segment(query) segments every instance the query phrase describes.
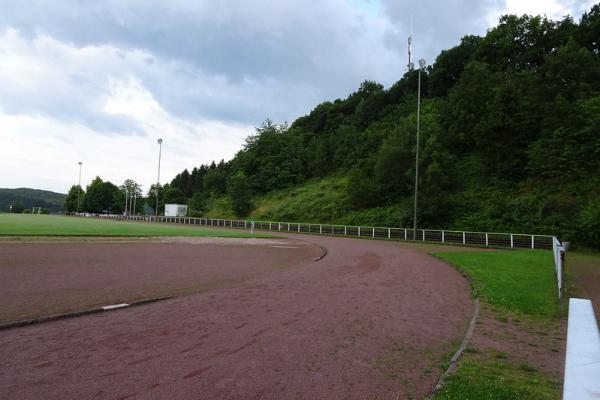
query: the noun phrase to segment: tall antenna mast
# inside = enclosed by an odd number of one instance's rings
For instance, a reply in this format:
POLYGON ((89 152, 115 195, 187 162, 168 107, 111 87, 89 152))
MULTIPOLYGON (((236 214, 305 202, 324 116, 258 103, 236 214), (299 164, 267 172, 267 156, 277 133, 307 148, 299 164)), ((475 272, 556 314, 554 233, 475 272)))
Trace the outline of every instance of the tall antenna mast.
POLYGON ((414 64, 411 59, 412 55, 412 33, 413 27, 412 16, 411 14, 410 23, 410 34, 408 38, 408 58, 407 71, 412 71, 414 68, 414 64))

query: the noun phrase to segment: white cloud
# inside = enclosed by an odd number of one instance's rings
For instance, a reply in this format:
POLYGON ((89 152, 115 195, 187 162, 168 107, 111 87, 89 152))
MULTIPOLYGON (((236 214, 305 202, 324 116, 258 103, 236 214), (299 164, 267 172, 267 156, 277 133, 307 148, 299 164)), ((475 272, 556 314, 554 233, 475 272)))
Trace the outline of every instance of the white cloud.
POLYGON ((241 145, 243 137, 252 132, 252 126, 230 125, 215 121, 200 121, 194 124, 184 122, 170 116, 159 108, 158 113, 163 114, 142 127, 148 128, 148 133, 143 135, 119 135, 109 136, 92 130, 84 125, 38 116, 10 115, 0 112, 0 140, 2 144, 0 148, 0 187, 17 187, 28 186, 64 192, 72 185, 77 183, 78 161, 83 161, 82 185, 86 186, 96 175, 120 185, 126 178, 131 178, 142 184, 146 191, 156 180, 158 149, 156 138, 164 138, 161 171, 161 182, 168 181, 185 168, 190 169, 200 164, 209 162, 214 159, 214 154, 220 154, 226 159, 232 157, 241 145))
POLYGON ((254 131, 251 125, 205 118, 183 119, 172 115, 160 105, 138 76, 169 76, 169 65, 150 64, 156 68, 151 70, 146 61, 152 55, 138 50, 125 51, 109 46, 91 46, 80 48, 45 37, 36 37, 32 42, 21 38, 16 31, 10 30, 0 37, 0 105, 9 104, 9 110, 0 107, 0 170, 11 172, 1 174, 0 187, 30 186, 64 192, 73 184, 78 160, 84 161, 84 184, 98 175, 117 184, 128 178, 133 178, 147 187, 156 180, 156 138, 163 137, 164 157, 162 171, 162 182, 169 181, 185 168, 190 168, 221 158, 229 159, 239 150, 244 138, 254 131), (117 121, 112 125, 95 121, 117 121), (89 79, 94 85, 80 83, 89 79))

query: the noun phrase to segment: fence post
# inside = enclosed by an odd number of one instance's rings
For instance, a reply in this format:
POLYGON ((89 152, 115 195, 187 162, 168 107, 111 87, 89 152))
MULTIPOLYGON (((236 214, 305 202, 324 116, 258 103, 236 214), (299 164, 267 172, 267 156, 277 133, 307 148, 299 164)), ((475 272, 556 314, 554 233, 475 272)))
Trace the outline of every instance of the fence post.
POLYGON ((272 222, 269 222, 269 230, 272 230, 272 222))
POLYGON ((375 227, 373 227, 372 230, 372 237, 375 238, 375 227))
POLYGON ((388 228, 388 239, 391 239, 391 228, 388 228))
POLYGON ((404 228, 404 240, 407 240, 407 230, 408 229, 404 228))
POLYGON ((319 227, 319 233, 322 234, 322 223, 319 227))
POLYGON ((423 229, 422 232, 422 241, 425 241, 425 229, 423 229))
POLYGON ((298 231, 299 233, 301 229, 300 228, 301 224, 299 222, 298 225, 298 231))
POLYGON ((485 239, 486 247, 490 245, 489 244, 488 233, 485 234, 485 239))
POLYGON ((510 235, 510 240, 511 248, 515 247, 514 246, 513 234, 510 235))
POLYGON ((347 233, 347 226, 344 226, 344 234, 346 237, 347 233))
POLYGON ((358 227, 358 235, 360 238, 361 234, 361 229, 359 225, 358 227))
POLYGON ((445 234, 443 229, 442 232, 442 243, 445 243, 445 234))
POLYGON ((290 223, 288 223, 288 229, 287 229, 289 233, 290 229, 290 223))
POLYGON ((463 245, 467 244, 466 243, 466 235, 464 231, 462 232, 463 240, 463 245))
POLYGON ((534 239, 534 235, 532 235, 531 238, 531 249, 535 249, 534 239))

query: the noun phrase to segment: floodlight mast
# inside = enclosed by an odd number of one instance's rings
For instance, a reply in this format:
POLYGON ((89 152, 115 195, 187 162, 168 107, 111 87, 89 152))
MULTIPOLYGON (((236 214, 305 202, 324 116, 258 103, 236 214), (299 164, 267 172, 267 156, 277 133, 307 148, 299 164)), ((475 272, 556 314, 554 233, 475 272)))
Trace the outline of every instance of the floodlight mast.
POLYGON ((412 61, 412 16, 411 14, 410 29, 410 34, 408 38, 408 58, 407 71, 411 72, 414 68, 414 64, 412 61))
POLYGON ((155 216, 158 217, 159 199, 159 195, 160 175, 161 155, 162 145, 163 140, 164 139, 160 138, 156 141, 159 145, 159 149, 158 168, 158 173, 156 191, 156 203, 155 216))
POLYGON ((426 67, 426 62, 423 58, 419 60, 418 81, 417 118, 416 147, 415 168, 415 183, 414 206, 413 231, 413 240, 416 240, 417 222, 418 193, 419 152, 420 121, 420 109, 421 87, 421 71, 426 67))
POLYGON ((80 161, 78 162, 79 168, 79 175, 78 186, 77 205, 77 213, 79 213, 80 201, 81 183, 81 176, 82 162, 80 161))

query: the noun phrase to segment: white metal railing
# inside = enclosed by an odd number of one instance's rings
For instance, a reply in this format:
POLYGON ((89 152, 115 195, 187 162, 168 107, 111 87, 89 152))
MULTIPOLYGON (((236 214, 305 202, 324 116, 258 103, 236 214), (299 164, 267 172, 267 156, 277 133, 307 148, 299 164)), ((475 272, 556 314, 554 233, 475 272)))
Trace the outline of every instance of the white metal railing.
POLYGON ((552 238, 553 253, 555 269, 557 281, 558 289, 558 295, 560 299, 562 297, 563 285, 563 269, 564 257, 565 249, 559 240, 555 237, 552 238))
POLYGON ((443 230, 419 229, 402 228, 357 226, 287 222, 236 220, 227 219, 153 216, 126 216, 115 214, 98 214, 80 213, 79 216, 95 217, 104 219, 167 223, 173 223, 217 227, 245 229, 252 231, 256 230, 338 236, 355 237, 390 240, 417 241, 447 244, 456 244, 469 246, 521 248, 553 250, 559 298, 562 294, 563 256, 564 248, 555 236, 526 234, 443 230))
POLYGON ((79 214, 83 216, 90 216, 107 219, 167 223, 172 223, 231 228, 252 229, 268 231, 316 234, 334 236, 360 237, 378 239, 418 241, 448 244, 456 244, 487 247, 500 247, 542 249, 553 249, 555 237, 550 235, 541 235, 510 233, 422 229, 400 228, 364 226, 286 222, 237 220, 210 218, 202 218, 154 216, 126 216, 111 214, 79 214))
POLYGON ((569 311, 567 337, 567 345, 565 361, 565 370, 563 392, 563 400, 590 400, 600 398, 600 335, 592 304, 590 300, 571 298, 569 302, 569 311))

